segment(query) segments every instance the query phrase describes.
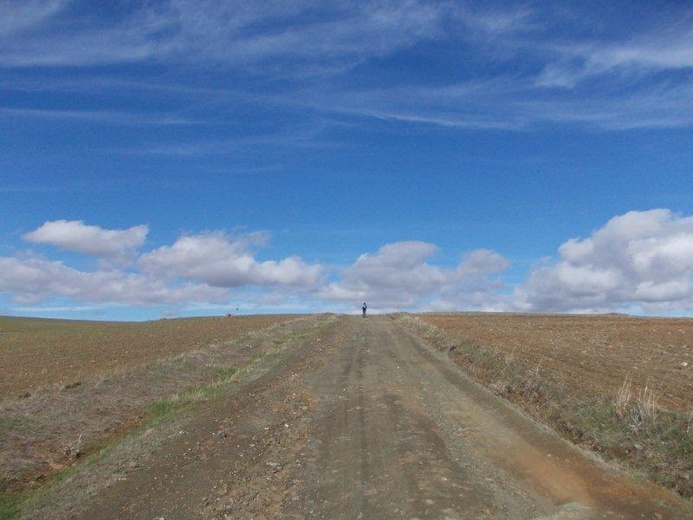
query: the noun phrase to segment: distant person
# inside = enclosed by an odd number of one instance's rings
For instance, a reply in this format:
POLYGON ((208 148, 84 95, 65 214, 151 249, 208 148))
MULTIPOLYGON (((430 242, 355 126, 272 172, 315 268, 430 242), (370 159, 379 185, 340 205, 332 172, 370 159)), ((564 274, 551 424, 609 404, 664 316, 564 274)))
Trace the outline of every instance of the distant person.
POLYGON ((366 317, 367 305, 365 301, 362 306, 362 315, 364 318, 366 317))

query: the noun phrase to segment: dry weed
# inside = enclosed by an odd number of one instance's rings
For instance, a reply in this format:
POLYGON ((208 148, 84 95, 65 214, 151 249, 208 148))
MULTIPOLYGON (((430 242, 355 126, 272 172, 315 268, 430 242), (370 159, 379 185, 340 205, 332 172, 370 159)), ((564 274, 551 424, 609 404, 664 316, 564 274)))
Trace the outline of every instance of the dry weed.
POLYGON ((82 432, 74 443, 69 443, 65 448, 64 452, 66 456, 70 459, 74 459, 78 458, 81 454, 81 446, 83 438, 83 434, 82 432))
POLYGON ((615 399, 614 406, 615 411, 620 420, 625 420, 627 416, 630 407, 632 379, 630 375, 625 378, 625 379, 615 399))
POLYGON ((545 358, 542 357, 536 367, 523 379, 519 385, 519 390, 521 394, 535 401, 539 400, 539 394, 542 383, 542 376, 540 370, 540 368, 545 358))
POLYGON ((634 433, 638 433, 650 427, 656 427, 657 420, 660 410, 658 403, 658 398, 650 381, 648 380, 635 399, 633 399, 632 384, 632 378, 628 375, 614 400, 614 411, 619 420, 626 424, 634 433))
POLYGON ((658 404, 658 400, 650 381, 648 380, 644 388, 640 392, 637 402, 637 416, 640 422, 643 423, 647 422, 656 423, 659 409, 658 404))
POLYGON ((496 396, 504 397, 508 395, 511 390, 510 385, 505 382, 496 382, 489 385, 489 387, 493 392, 496 396))

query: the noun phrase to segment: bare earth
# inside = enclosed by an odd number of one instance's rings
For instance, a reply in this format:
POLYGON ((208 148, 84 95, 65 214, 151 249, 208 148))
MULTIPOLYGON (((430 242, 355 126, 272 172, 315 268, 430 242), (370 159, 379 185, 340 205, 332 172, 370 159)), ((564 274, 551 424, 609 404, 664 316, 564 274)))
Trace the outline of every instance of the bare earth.
POLYGON ((460 337, 503 355, 528 368, 540 368, 545 377, 553 378, 579 391, 597 395, 616 395, 626 379, 633 381, 633 392, 638 393, 646 386, 654 389, 660 406, 688 413, 692 412, 693 380, 693 320, 689 318, 648 318, 618 315, 565 315, 470 313, 424 314, 422 319, 460 337))
POLYGON ((195 318, 164 320, 140 323, 72 321, 0 317, 0 399, 10 395, 28 394, 53 385, 61 386, 104 375, 109 372, 130 369, 163 357, 169 357, 207 346, 212 343, 265 327, 288 321, 295 317, 283 315, 195 318))
POLYGON ((286 354, 268 373, 246 386, 198 407, 178 430, 146 457, 131 462, 130 469, 89 500, 76 504, 69 516, 87 519, 101 518, 183 519, 200 518, 261 518, 387 519, 394 518, 487 519, 692 518, 693 507, 658 487, 628 477, 573 448, 467 378, 459 369, 388 317, 341 317, 328 321, 312 338, 286 354))

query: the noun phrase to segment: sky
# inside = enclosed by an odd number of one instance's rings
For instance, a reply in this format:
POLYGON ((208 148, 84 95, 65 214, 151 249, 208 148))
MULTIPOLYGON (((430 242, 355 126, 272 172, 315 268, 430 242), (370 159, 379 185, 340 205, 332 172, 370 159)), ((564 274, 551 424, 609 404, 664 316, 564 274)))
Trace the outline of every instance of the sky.
POLYGON ((0 0, 0 314, 83 319, 143 320, 180 316, 269 313, 358 312, 364 300, 372 312, 469 311, 588 313, 618 312, 642 315, 693 316, 693 3, 686 1, 378 1, 116 0, 109 2, 70 0, 0 0))

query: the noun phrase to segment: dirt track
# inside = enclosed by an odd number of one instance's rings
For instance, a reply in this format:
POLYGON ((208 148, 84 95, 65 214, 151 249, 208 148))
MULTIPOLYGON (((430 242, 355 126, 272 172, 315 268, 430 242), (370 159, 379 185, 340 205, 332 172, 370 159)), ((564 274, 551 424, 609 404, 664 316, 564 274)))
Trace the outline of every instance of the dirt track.
POLYGON ((638 483, 594 461, 529 420, 468 379, 453 366, 387 317, 340 317, 332 321, 298 349, 291 350, 271 371, 232 395, 201 406, 177 434, 82 508, 82 518, 182 518, 370 518, 375 519, 406 518, 486 519, 687 518, 692 509, 655 486, 638 483))

